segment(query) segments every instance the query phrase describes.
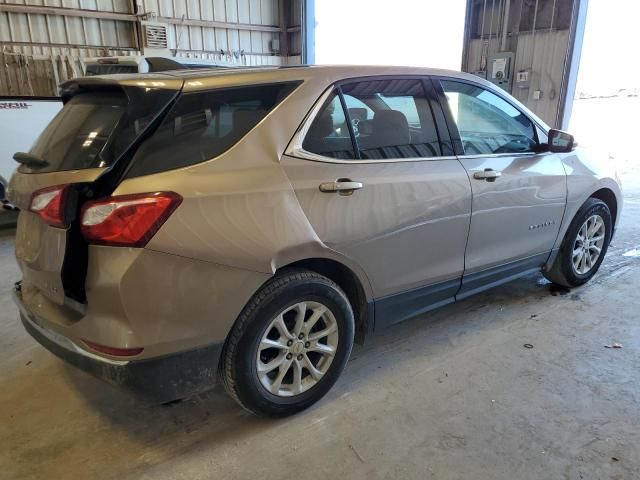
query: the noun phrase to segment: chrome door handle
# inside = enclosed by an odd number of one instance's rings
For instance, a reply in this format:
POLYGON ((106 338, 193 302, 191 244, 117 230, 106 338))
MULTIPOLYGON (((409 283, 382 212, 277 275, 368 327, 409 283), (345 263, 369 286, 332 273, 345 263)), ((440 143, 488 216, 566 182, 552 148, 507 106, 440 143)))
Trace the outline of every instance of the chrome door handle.
POLYGON ((341 195, 351 195, 356 190, 362 189, 364 185, 360 182, 355 182, 348 179, 340 179, 333 182, 322 183, 319 187, 320 191, 326 193, 333 193, 337 192, 341 195))
POLYGON ((485 180, 491 182, 495 181, 499 177, 501 177, 502 173, 489 168, 488 168, 483 171, 476 171, 473 175, 474 179, 485 180))

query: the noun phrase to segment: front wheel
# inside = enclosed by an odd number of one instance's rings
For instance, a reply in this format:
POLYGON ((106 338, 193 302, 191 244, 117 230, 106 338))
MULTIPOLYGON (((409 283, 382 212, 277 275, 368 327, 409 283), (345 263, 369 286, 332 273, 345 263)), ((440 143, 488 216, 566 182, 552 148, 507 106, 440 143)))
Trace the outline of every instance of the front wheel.
POLYGON ((339 286, 327 278, 310 271, 293 271, 275 276, 256 294, 245 308, 231 332, 224 351, 221 366, 221 375, 227 392, 246 409, 256 414, 270 416, 287 416, 308 407, 323 397, 334 384, 344 368, 351 352, 354 334, 354 321, 352 309, 346 296, 339 286))
POLYGON ((593 198, 589 198, 577 213, 568 229, 559 252, 551 269, 545 273, 546 278, 555 283, 567 287, 574 287, 582 285, 590 280, 598 270, 608 249, 612 231, 612 218, 609 208, 603 201, 593 198))

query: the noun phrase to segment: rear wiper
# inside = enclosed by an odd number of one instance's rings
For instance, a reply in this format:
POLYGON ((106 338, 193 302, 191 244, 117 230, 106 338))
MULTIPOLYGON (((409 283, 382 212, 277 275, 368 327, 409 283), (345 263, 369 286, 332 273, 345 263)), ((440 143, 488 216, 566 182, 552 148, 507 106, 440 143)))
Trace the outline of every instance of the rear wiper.
POLYGON ((50 164, 45 160, 29 153, 21 152, 17 152, 13 155, 13 159, 19 163, 23 164, 29 167, 36 168, 41 168, 50 164))

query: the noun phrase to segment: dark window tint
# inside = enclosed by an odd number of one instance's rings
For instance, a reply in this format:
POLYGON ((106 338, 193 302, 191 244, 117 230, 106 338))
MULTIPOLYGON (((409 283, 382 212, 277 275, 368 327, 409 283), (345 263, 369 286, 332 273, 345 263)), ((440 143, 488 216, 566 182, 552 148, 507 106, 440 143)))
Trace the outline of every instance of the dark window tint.
POLYGON ((327 100, 313 121, 305 137, 303 144, 303 149, 310 152, 329 157, 339 159, 355 159, 352 141, 348 127, 345 114, 339 97, 335 91, 327 100))
POLYGON ((217 90, 185 94, 180 97, 177 103, 151 138, 136 153, 129 176, 139 176, 184 167, 208 160, 220 155, 236 143, 261 120, 287 95, 294 89, 297 83, 279 83, 217 90))
POLYGON ((40 136, 31 150, 32 154, 47 161, 49 165, 40 171, 50 171, 78 169, 102 166, 98 156, 105 145, 112 131, 126 111, 127 102, 124 94, 80 94, 71 99, 50 123, 40 136))
POLYGON ((441 155, 439 141, 430 106, 425 94, 422 81, 418 79, 388 79, 353 83, 342 86, 342 90, 347 106, 354 105, 348 109, 361 158, 366 159, 384 159, 432 157, 441 155))
POLYGON ((529 118, 508 102, 497 95, 483 88, 469 84, 452 81, 441 81, 453 118, 457 125, 466 155, 533 152, 537 143, 536 130, 534 125, 529 118))
MULTIPOLYGON (((30 153, 47 161, 47 166, 33 170, 39 173, 110 166, 125 150, 150 121, 175 95, 174 91, 155 89, 127 88, 126 92, 121 90, 112 90, 78 94, 70 99, 44 130, 34 144, 30 153)), ((21 171, 25 171, 26 167, 21 165, 21 171)))
POLYGON ((86 66, 86 70, 85 75, 90 76, 112 74, 138 73, 138 65, 111 64, 92 64, 86 66))

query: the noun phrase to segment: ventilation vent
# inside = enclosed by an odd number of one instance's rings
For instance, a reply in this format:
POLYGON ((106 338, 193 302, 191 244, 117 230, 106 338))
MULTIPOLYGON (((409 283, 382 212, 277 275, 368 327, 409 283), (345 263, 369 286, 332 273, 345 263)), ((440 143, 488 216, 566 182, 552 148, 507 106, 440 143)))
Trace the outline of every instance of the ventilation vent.
POLYGON ((167 28, 166 24, 158 23, 149 23, 143 22, 144 36, 145 42, 145 46, 149 48, 153 48, 164 49, 168 48, 167 39, 167 28))

